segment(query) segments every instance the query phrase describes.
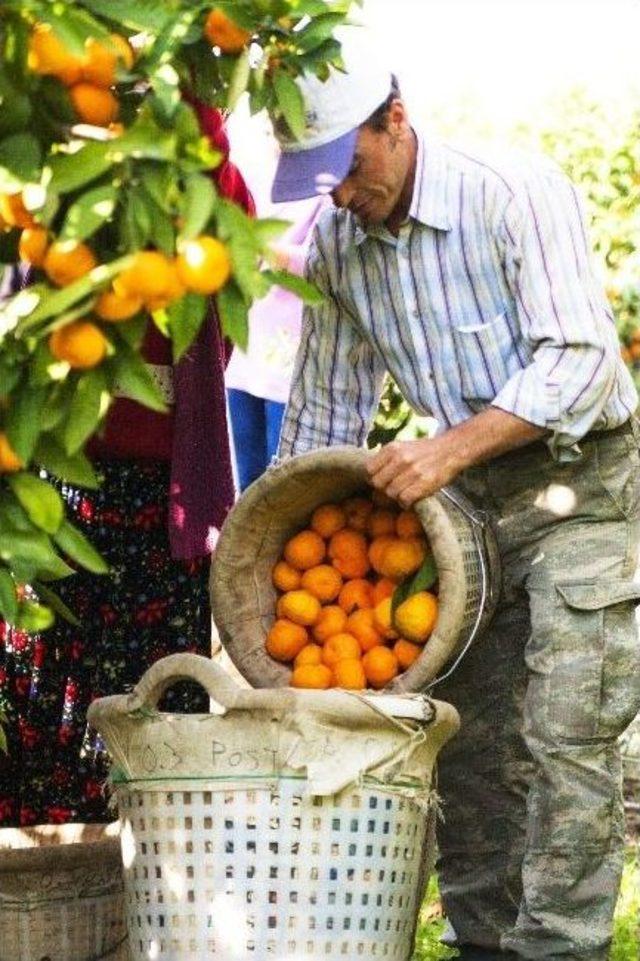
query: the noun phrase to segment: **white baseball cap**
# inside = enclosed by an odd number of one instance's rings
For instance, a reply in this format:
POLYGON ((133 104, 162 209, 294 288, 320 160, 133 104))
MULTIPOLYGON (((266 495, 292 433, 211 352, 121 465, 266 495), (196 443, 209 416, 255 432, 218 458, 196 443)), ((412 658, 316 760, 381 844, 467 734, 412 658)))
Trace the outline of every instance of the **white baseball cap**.
POLYGON ((358 129, 387 98, 391 90, 392 72, 380 64, 380 59, 368 46, 366 39, 359 35, 359 44, 343 41, 342 52, 346 73, 332 69, 329 77, 324 83, 314 76, 300 76, 297 81, 305 102, 305 129, 301 140, 296 140, 288 131, 276 130, 281 151, 272 188, 272 201, 277 202, 298 200, 329 192, 347 176, 352 161, 358 134, 358 129))

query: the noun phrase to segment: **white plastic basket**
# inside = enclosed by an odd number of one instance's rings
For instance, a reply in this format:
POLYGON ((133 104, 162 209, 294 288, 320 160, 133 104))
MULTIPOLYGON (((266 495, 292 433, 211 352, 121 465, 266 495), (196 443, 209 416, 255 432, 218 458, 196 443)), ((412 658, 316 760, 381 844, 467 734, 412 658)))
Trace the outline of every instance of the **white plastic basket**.
POLYGON ((113 756, 121 823, 130 946, 133 961, 223 961, 384 958, 405 961, 411 958, 417 915, 433 850, 434 795, 430 777, 438 748, 457 730, 458 716, 451 706, 418 696, 390 698, 395 716, 386 713, 385 696, 362 697, 344 692, 248 691, 240 688, 213 663, 193 655, 175 655, 154 665, 129 697, 103 699, 91 706, 90 721, 100 730, 113 756), (213 715, 162 715, 154 707, 169 684, 184 678, 199 680, 214 698, 213 715))

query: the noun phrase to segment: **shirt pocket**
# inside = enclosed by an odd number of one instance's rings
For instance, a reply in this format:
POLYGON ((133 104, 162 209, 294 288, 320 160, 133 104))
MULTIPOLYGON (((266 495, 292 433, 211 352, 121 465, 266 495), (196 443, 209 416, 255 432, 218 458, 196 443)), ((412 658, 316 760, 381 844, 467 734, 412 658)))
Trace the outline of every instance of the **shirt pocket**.
POLYGON ((460 373, 461 389, 461 396, 473 408, 482 408, 487 406, 496 396, 510 377, 523 366, 519 358, 516 346, 517 331, 515 325, 509 320, 508 312, 504 311, 489 322, 480 324, 466 324, 454 325, 452 329, 455 350, 460 373))

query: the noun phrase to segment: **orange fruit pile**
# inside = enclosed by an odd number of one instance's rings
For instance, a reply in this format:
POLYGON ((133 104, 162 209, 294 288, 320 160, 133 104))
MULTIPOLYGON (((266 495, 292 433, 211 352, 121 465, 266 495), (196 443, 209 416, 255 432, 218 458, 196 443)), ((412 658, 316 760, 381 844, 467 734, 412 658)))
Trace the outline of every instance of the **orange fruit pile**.
POLYGON ((373 491, 371 496, 358 496, 339 502, 322 504, 313 512, 306 527, 290 538, 272 570, 272 581, 278 592, 274 623, 266 638, 266 650, 273 659, 292 666, 290 685, 300 688, 325 689, 336 687, 349 690, 382 689, 415 662, 434 629, 438 614, 437 594, 420 590, 403 601, 392 615, 392 597, 396 587, 419 570, 430 551, 419 517, 411 510, 404 510, 385 496, 373 491))
POLYGON ((134 61, 134 52, 125 37, 114 33, 105 42, 90 38, 86 41, 84 54, 80 56, 68 50, 49 24, 40 23, 35 25, 30 35, 28 61, 30 68, 36 73, 57 77, 68 89, 70 99, 80 119, 91 125, 105 127, 115 122, 119 113, 119 102, 110 88, 115 84, 118 67, 131 71, 134 61))

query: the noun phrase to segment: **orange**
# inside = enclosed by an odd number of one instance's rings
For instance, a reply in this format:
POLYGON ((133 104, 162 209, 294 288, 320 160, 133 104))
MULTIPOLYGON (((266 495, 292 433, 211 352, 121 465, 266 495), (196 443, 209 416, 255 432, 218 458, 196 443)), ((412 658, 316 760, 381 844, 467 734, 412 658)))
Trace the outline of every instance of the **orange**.
POLYGON ((347 623, 347 616, 340 606, 334 605, 329 605, 322 608, 319 618, 312 628, 312 633, 314 637, 318 642, 323 643, 331 637, 344 631, 347 623))
POLYGON ((22 461, 11 447, 6 432, 0 432, 0 473, 12 473, 21 470, 24 466, 22 461))
POLYGON ((633 340, 629 347, 628 352, 630 357, 632 361, 640 359, 640 342, 633 340))
POLYGON ((402 670, 405 670, 415 662, 422 652, 422 647, 407 640, 403 639, 399 639, 394 644, 392 650, 398 660, 399 665, 402 670))
POLYGON ((322 646, 308 642, 300 651, 294 659, 294 666, 299 667, 303 665, 316 665, 322 663, 322 646))
POLYGON ((239 26, 218 8, 214 8, 209 14, 205 22, 204 31, 205 36, 213 46, 218 46, 223 53, 234 54, 240 53, 250 40, 252 34, 239 26))
POLYGON ((401 581, 418 570, 424 561, 426 550, 424 542, 418 538, 398 539, 393 540, 382 552, 379 568, 383 576, 395 581, 401 581))
POLYGON ((164 300, 175 292, 177 280, 177 274, 175 266, 172 260, 160 251, 152 250, 147 250, 136 253, 132 265, 121 273, 113 282, 113 289, 121 296, 136 296, 142 299, 146 305, 153 304, 164 300))
POLYGON ((633 361, 633 357, 630 350, 626 346, 622 346, 620 351, 622 359, 625 363, 629 364, 633 361))
POLYGON ((179 279, 186 289, 201 294, 212 294, 220 290, 226 283, 230 277, 232 266, 230 255, 227 247, 219 240, 213 237, 203 235, 195 239, 187 241, 181 245, 176 264, 179 279))
POLYGON ((347 690, 364 690, 367 685, 367 681, 362 663, 359 659, 343 659, 334 665, 333 671, 335 686, 347 690))
POLYGON ((320 506, 313 512, 310 524, 310 527, 318 533, 322 538, 329 539, 346 525, 346 515, 344 510, 339 505, 327 503, 320 506))
POLYGON ((373 605, 375 607, 383 600, 388 597, 391 597, 396 587, 395 583, 389 579, 382 577, 373 585, 372 593, 373 605))
POLYGON ((92 126, 107 127, 117 119, 119 112, 119 104, 117 99, 111 91, 96 85, 82 81, 70 87, 69 96, 80 119, 92 126))
POLYGON ((105 44, 92 38, 85 43, 86 55, 81 62, 81 78, 88 83, 107 89, 115 83, 118 60, 122 63, 128 71, 132 68, 134 61, 133 51, 126 39, 118 34, 111 34, 109 42, 105 44))
POLYGON ((0 194, 0 215, 5 224, 11 227, 18 227, 23 229, 35 227, 35 220, 29 211, 25 208, 21 193, 16 193, 12 194, 0 194))
POLYGON ((326 549, 325 542, 315 531, 303 530, 290 539, 285 545, 284 556, 287 562, 296 569, 302 571, 320 565, 325 557, 326 549))
POLYGON ((89 369, 95 367, 104 359, 107 349, 107 341, 99 327, 89 321, 76 321, 54 331, 50 334, 48 342, 50 351, 56 359, 67 362, 73 369, 89 369))
POLYGON ((308 634, 305 628, 286 619, 280 619, 275 621, 267 635, 265 647, 268 653, 275 659, 283 662, 292 661, 308 643, 308 634))
POLYGON ((401 635, 408 640, 420 644, 424 643, 430 636, 436 624, 438 613, 438 599, 428 591, 421 591, 409 597, 398 606, 395 613, 394 623, 401 635))
POLYGON ((63 287, 68 285, 86 275, 97 266, 97 261, 91 249, 83 243, 75 241, 54 241, 49 247, 44 260, 44 270, 51 281, 58 286, 63 287))
POLYGON ((143 307, 143 299, 137 295, 121 295, 111 288, 100 295, 94 307, 94 311, 101 319, 111 322, 120 322, 131 318, 141 311, 143 307))
POLYGON ((346 528, 339 531, 330 538, 328 549, 328 554, 337 570, 346 578, 363 578, 369 570, 369 562, 367 554, 367 543, 365 537, 357 531, 346 528))
POLYGON ((390 535, 395 535, 396 529, 396 514, 389 510, 376 509, 369 516, 367 523, 367 532, 371 538, 375 538, 390 535))
POLYGON ((274 567, 272 573, 272 582, 277 589, 286 592, 295 590, 300 587, 301 579, 300 573, 284 561, 278 561, 274 567))
POLYGON ((421 522, 417 514, 412 510, 403 510, 396 516, 396 533, 401 538, 422 537, 424 533, 421 522))
POLYGON ((362 663, 367 680, 373 688, 380 689, 390 682, 399 673, 399 663, 395 654, 388 648, 384 646, 376 646, 367 652, 362 659, 362 663))
POLYGON ((330 565, 323 564, 306 570, 302 575, 301 586, 308 591, 322 603, 332 602, 339 594, 342 586, 342 578, 339 572, 330 565))
POLYGON ((354 497, 343 502, 342 507, 345 513, 348 527, 361 532, 366 531, 367 520, 370 514, 373 510, 373 505, 371 501, 364 497, 354 497))
POLYGON ((297 624, 305 626, 311 626, 318 620, 321 608, 320 602, 312 594, 305 590, 288 591, 280 597, 276 606, 277 617, 287 619, 297 624))
POLYGON ((392 597, 387 597, 380 602, 374 609, 374 621, 376 628, 382 635, 386 639, 394 639, 398 637, 398 633, 395 629, 391 614, 392 604, 392 597))
POLYGON ((18 249, 20 259, 31 264, 35 267, 42 267, 49 244, 49 237, 46 228, 37 226, 23 229, 20 238, 18 249))
POLYGON ((365 652, 369 650, 373 647, 383 643, 383 637, 377 629, 375 625, 375 617, 373 609, 356 610, 348 617, 346 630, 355 636, 359 643, 362 651, 365 652))
POLYGON ((348 614, 357 609, 371 608, 373 606, 372 591, 372 586, 370 582, 362 578, 357 578, 347 581, 343 586, 338 597, 338 602, 341 608, 348 614))
POLYGON ((360 658, 361 650, 358 640, 351 634, 343 632, 329 638, 325 643, 322 649, 322 659, 324 664, 331 668, 341 660, 350 659, 356 659, 360 658))
POLYGON ((70 53, 56 35, 49 24, 36 24, 29 38, 28 61, 29 68, 38 74, 58 76, 64 83, 76 83, 80 78, 81 62, 79 58, 70 53))
POLYGON ((333 682, 333 676, 332 672, 326 665, 322 664, 315 665, 311 664, 306 664, 295 668, 291 676, 290 685, 297 688, 306 689, 318 689, 325 690, 331 687, 333 682))
POLYGON ((395 538, 390 535, 383 535, 374 539, 369 546, 368 555, 371 565, 376 572, 382 574, 382 559, 387 547, 394 542, 395 538))

